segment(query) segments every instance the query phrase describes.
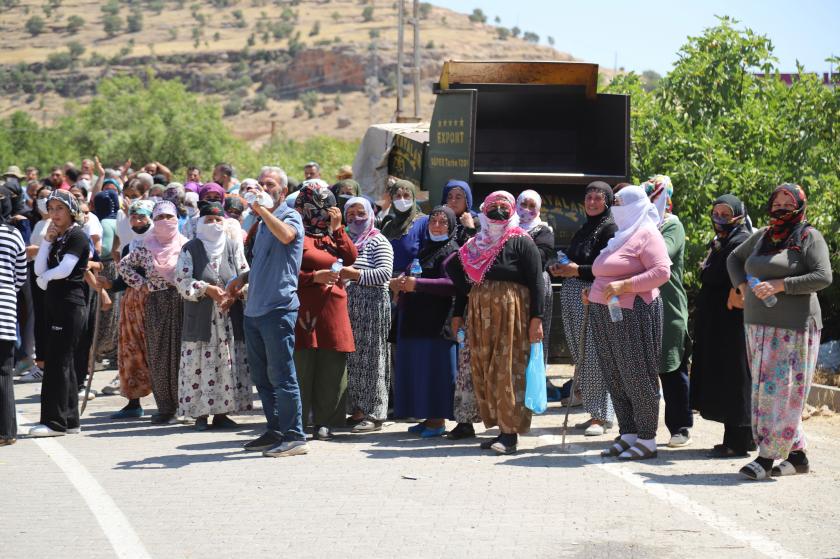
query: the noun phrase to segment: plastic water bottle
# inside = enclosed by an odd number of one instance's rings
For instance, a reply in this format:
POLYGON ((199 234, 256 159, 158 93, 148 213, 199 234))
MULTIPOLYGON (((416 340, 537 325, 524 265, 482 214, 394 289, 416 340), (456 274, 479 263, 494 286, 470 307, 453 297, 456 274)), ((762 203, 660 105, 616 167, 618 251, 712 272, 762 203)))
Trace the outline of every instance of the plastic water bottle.
POLYGON ((609 310, 610 318, 612 322, 618 322, 623 320, 623 315, 621 307, 619 298, 617 295, 613 295, 609 300, 607 305, 609 310))
MULTIPOLYGON (((769 308, 775 306, 777 303, 777 298, 773 293, 770 296, 762 300, 765 306, 769 308)), ((759 279, 751 275, 747 275, 746 278, 748 285, 753 290, 755 286, 760 283, 759 279)))
POLYGON ((340 273, 343 267, 343 259, 338 257, 337 261, 332 264, 330 268, 331 272, 336 273, 340 273))
POLYGON ((419 259, 415 258, 412 262, 410 267, 409 276, 417 278, 422 275, 422 269, 420 264, 419 259))
POLYGON ((557 253, 557 263, 561 265, 566 265, 570 263, 571 262, 569 258, 562 250, 558 250, 557 253))
POLYGON ((456 338, 458 345, 462 348, 463 348, 465 341, 465 330, 462 328, 457 329, 456 338))

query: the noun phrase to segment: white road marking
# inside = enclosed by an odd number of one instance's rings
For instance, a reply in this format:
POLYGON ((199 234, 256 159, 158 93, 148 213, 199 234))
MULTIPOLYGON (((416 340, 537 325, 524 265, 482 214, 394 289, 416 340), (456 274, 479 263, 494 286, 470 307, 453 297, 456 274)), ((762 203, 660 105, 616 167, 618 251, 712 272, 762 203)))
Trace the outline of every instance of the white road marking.
MULTIPOLYGON (((757 552, 775 559, 804 559, 801 555, 788 550, 764 535, 743 529, 734 520, 690 499, 683 494, 640 476, 627 469, 625 464, 615 461, 604 461, 598 452, 587 451, 583 448, 567 442, 567 445, 574 455, 600 468, 618 478, 679 510, 696 518, 721 533, 745 544, 757 552)), ((540 435, 538 446, 545 444, 560 444, 561 437, 553 435, 540 435)))
MULTIPOLYGON (((114 501, 81 462, 55 440, 51 438, 33 438, 32 441, 58 466, 83 499, 109 541, 119 559, 152 559, 150 555, 127 518, 114 501)), ((30 422, 18 412, 18 424, 23 425, 30 422)))

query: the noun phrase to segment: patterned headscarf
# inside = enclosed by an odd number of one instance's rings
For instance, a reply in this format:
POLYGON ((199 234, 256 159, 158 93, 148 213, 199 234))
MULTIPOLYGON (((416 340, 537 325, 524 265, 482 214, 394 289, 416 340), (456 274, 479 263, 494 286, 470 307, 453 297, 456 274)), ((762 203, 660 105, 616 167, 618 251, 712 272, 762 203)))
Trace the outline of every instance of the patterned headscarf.
POLYGON ((673 205, 672 203, 673 187, 670 177, 666 175, 656 175, 640 185, 656 208, 659 215, 659 223, 662 224, 665 220, 666 213, 671 213, 673 205))
POLYGON ((541 224, 540 211, 542 200, 541 196, 535 190, 525 190, 518 195, 516 202, 516 211, 520 220, 520 227, 527 231, 530 231, 541 224), (527 200, 535 202, 535 207, 534 211, 523 208, 523 203, 527 200))
POLYGON ((77 222, 80 222, 82 216, 78 200, 68 191, 57 189, 51 192, 47 200, 48 205, 51 200, 57 200, 64 204, 68 209, 72 219, 77 222))
POLYGON ((305 234, 311 237, 322 237, 330 234, 330 218, 328 210, 336 205, 335 197, 329 188, 314 184, 314 181, 305 181, 295 201, 295 209, 301 213, 305 230, 305 234))
POLYGON ((807 197, 802 187, 796 184, 785 183, 777 187, 770 196, 766 208, 770 217, 769 224, 762 238, 758 254, 773 254, 785 249, 800 251, 802 243, 809 233, 811 226, 806 220, 807 197), (778 210, 774 212, 771 210, 773 202, 783 191, 791 195, 798 206, 795 210, 778 210))
POLYGON ((354 223, 348 222, 347 226, 349 234, 357 249, 361 250, 369 240, 380 232, 375 226, 375 216, 370 201, 366 198, 359 196, 348 199, 344 207, 344 214, 346 219, 348 209, 354 205, 362 205, 365 211, 366 217, 364 224, 358 226, 354 223))
POLYGON ((476 236, 470 239, 459 249, 459 256, 466 274, 474 283, 480 283, 487 271, 495 261, 508 239, 528 234, 519 225, 519 218, 515 210, 515 200, 512 194, 505 191, 496 191, 487 196, 481 207, 482 212, 479 217, 481 225, 481 229, 476 236), (510 216, 507 221, 490 220, 487 215, 489 206, 500 202, 508 207, 510 216))
POLYGON ((221 204, 217 202, 207 202, 204 204, 202 204, 199 215, 201 217, 212 216, 225 217, 225 211, 221 204))
POLYGON ((131 203, 129 207, 129 215, 144 215, 150 218, 152 217, 153 210, 155 205, 153 201, 144 199, 138 199, 131 203))

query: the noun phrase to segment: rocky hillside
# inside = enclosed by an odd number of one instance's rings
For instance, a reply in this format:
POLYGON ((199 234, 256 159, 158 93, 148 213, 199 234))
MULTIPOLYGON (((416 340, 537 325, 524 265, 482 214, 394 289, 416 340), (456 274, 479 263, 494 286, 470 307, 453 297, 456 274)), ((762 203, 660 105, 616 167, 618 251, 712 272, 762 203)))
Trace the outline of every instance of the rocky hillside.
MULTIPOLYGON (((256 144, 266 140, 273 133, 300 138, 323 134, 349 139, 359 138, 370 122, 390 121, 395 112, 397 16, 395 1, 357 0, 215 0, 189 3, 184 0, 0 0, 0 117, 21 109, 49 123, 68 110, 68 101, 84 103, 94 94, 97 82, 107 76, 131 74, 181 80, 190 89, 222 104, 229 126, 238 135, 256 144)), ((467 15, 423 3, 420 30, 420 55, 422 71, 421 117, 429 118, 434 97, 430 89, 445 59, 538 59, 571 60, 571 55, 512 36, 507 29, 471 20, 467 15)), ((413 57, 411 30, 406 28, 406 56, 413 57)), ((405 99, 406 111, 413 113, 413 95, 405 99)))

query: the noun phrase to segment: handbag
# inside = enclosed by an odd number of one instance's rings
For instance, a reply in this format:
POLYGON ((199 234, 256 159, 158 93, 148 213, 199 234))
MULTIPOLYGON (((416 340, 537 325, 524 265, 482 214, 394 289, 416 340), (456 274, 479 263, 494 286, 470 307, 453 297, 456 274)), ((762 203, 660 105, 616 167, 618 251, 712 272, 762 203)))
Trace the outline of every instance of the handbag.
POLYGON ((547 410, 547 403, 546 375, 542 342, 536 342, 531 344, 529 361, 525 373, 526 381, 525 400, 524 402, 526 407, 536 414, 541 414, 547 410))

